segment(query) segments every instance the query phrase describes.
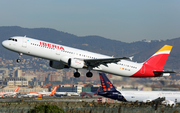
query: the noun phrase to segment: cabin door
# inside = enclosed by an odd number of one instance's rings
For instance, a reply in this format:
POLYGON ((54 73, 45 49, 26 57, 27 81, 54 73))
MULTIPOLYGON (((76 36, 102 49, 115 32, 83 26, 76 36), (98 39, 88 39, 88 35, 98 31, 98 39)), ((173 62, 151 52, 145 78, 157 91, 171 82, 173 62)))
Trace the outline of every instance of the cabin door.
POLYGON ((22 43, 22 47, 26 48, 27 46, 27 41, 26 37, 23 37, 22 43))
POLYGON ((56 52, 57 55, 60 55, 60 49, 57 49, 56 52))

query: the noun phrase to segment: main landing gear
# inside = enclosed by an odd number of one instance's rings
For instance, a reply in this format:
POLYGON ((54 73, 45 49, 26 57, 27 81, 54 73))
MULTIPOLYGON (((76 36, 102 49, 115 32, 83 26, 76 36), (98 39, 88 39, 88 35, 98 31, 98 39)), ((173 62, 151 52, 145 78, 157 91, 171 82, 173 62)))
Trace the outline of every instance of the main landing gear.
POLYGON ((89 78, 93 76, 92 71, 91 73, 90 71, 86 73, 86 76, 89 78))
POLYGON ((24 54, 20 53, 19 52, 19 56, 17 60, 15 61, 18 63, 22 62, 21 61, 21 56, 24 54))
MULTIPOLYGON (((75 79, 76 78, 80 77, 80 72, 79 74, 78 70, 77 68, 75 73, 74 74, 75 79)), ((93 76, 92 71, 91 73, 90 71, 86 73, 86 77, 90 78, 91 77, 93 76)))

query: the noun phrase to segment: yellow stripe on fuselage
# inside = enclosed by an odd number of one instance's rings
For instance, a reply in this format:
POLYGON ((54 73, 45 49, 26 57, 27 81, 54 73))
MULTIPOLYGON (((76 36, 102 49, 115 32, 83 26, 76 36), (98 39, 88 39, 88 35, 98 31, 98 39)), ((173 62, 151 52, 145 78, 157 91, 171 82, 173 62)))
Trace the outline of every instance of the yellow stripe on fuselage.
POLYGON ((171 51, 172 47, 173 46, 168 45, 164 45, 161 49, 156 52, 156 53, 164 51, 171 51))

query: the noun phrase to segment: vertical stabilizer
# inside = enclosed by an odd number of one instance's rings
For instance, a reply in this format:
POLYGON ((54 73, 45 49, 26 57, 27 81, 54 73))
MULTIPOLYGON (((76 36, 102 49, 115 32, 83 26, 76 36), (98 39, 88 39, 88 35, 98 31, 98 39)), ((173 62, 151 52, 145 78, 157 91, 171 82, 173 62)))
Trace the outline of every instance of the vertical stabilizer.
POLYGON ((19 91, 19 87, 17 87, 14 91, 13 93, 17 93, 19 91))
POLYGON ((169 55, 172 48, 173 47, 169 45, 165 45, 153 55, 145 62, 144 63, 144 64, 149 65, 152 67, 154 67, 158 69, 162 70, 164 66, 169 55))
POLYGON ((102 86, 102 90, 105 91, 116 91, 116 88, 114 86, 107 77, 104 73, 99 73, 100 77, 101 84, 102 86))
POLYGON ((54 95, 55 92, 56 94, 57 87, 55 87, 50 94, 50 95, 54 95))

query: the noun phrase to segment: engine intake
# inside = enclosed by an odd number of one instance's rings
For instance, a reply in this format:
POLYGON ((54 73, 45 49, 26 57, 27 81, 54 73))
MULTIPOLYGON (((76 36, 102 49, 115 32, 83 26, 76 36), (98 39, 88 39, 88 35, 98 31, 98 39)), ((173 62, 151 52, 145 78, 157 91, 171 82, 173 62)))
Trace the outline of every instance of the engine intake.
POLYGON ((50 64, 50 67, 57 69, 70 68, 68 66, 63 64, 63 63, 59 61, 60 62, 56 61, 50 61, 49 66, 50 64))

